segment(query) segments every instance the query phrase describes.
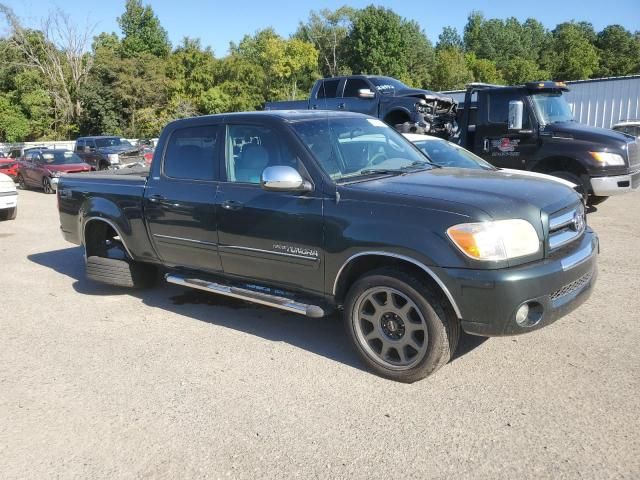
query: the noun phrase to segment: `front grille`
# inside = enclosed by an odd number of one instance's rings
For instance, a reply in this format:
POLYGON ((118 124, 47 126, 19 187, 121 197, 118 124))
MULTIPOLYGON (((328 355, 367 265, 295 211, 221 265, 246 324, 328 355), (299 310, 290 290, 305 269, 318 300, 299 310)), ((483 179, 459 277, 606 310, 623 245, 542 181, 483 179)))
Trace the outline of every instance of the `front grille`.
POLYGON ((629 160, 629 164, 630 168, 636 167, 636 166, 640 165, 640 148, 636 140, 632 142, 628 143, 628 148, 627 146, 629 160))
POLYGON ((548 245, 550 252, 558 249, 580 238, 586 229, 586 218, 584 206, 580 202, 574 206, 561 210, 549 216, 549 234, 548 245))
POLYGON ((580 277, 576 280, 562 287, 551 294, 551 300, 554 302, 562 298, 575 292, 580 291, 586 286, 588 285, 593 275, 593 272, 588 272, 580 277))

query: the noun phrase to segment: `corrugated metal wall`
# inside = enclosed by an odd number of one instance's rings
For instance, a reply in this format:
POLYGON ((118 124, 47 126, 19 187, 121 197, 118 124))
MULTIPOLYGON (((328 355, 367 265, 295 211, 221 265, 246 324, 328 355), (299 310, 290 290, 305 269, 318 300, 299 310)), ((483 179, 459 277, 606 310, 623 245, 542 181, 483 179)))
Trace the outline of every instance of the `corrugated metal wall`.
MULTIPOLYGON (((566 95, 567 100, 571 106, 576 121, 592 126, 610 128, 620 120, 633 119, 640 119, 640 75, 631 76, 566 82, 570 90, 566 95)), ((452 97, 458 102, 464 102, 464 91, 458 90, 443 93, 452 97)))
POLYGON ((610 128, 620 120, 631 119, 640 119, 640 76, 567 82, 570 90, 566 95, 568 101, 572 108, 575 120, 581 123, 597 127, 610 128))

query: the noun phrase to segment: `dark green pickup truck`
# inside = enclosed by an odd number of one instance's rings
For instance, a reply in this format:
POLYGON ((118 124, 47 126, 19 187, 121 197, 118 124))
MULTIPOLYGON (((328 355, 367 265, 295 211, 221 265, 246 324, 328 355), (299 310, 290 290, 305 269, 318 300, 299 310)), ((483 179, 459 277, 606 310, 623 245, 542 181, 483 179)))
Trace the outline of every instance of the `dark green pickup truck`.
POLYGON ((586 301, 596 280, 597 236, 587 225, 580 195, 564 185, 523 175, 437 167, 405 138, 378 119, 350 112, 274 111, 210 116, 174 121, 163 130, 150 172, 100 173, 62 177, 58 191, 61 230, 68 241, 85 246, 88 277, 106 283, 136 287, 149 286, 161 270, 168 282, 233 297, 313 317, 321 317, 342 310, 348 336, 368 366, 382 376, 409 383, 429 375, 449 361, 455 351, 461 330, 483 336, 520 334, 544 327, 586 301))

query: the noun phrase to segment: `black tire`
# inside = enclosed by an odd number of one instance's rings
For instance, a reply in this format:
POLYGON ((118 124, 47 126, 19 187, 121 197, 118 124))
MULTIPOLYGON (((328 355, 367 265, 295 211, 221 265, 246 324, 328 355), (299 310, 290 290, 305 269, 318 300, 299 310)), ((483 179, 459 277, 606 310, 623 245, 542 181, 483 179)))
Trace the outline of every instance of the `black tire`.
POLYGON ((18 174, 16 178, 17 184, 18 182, 18 187, 22 190, 28 190, 28 187, 22 175, 20 174, 18 174))
POLYGON ((589 185, 578 175, 570 172, 562 171, 556 171, 549 173, 549 175, 564 179, 578 185, 577 191, 582 197, 585 204, 589 197, 589 185))
POLYGON ((143 288, 148 287, 154 284, 157 277, 157 272, 154 266, 128 260, 120 260, 95 256, 89 256, 86 262, 86 273, 88 278, 95 281, 116 286, 132 288, 143 288))
POLYGON ((460 334, 460 324, 445 298, 438 292, 433 292, 423 282, 409 274, 395 269, 384 268, 370 272, 359 279, 349 289, 344 306, 344 321, 348 335, 358 353, 370 370, 383 377, 400 382, 411 383, 431 375, 451 359, 457 347, 460 334), (409 308, 406 318, 396 314, 397 319, 390 322, 388 317, 397 306, 396 302, 402 299, 408 300, 401 309, 409 308), (383 304, 377 303, 374 307, 370 297, 383 294, 386 290, 389 294, 383 304), (375 313, 364 313, 368 305, 375 309, 375 313), (363 328, 366 324, 370 324, 371 330, 365 334, 363 328), (415 337, 416 333, 421 333, 422 343, 415 337), (395 321, 394 331, 389 332, 389 325, 393 326, 395 321), (393 349, 398 360, 391 358, 393 349), (376 351, 379 341, 381 353, 376 351), (415 349, 409 342, 418 344, 415 349), (411 358, 411 349, 415 352, 411 358), (367 341, 370 335, 375 336, 367 341), (396 338, 388 335, 401 336, 396 338), (369 321, 363 315, 373 320, 369 321))
POLYGON ((17 206, 12 208, 1 210, 0 211, 0 219, 3 220, 12 220, 16 219, 17 215, 17 206))
POLYGON ((42 187, 45 194, 54 194, 55 190, 51 184, 49 177, 43 177, 43 180, 42 187))
POLYGON ((109 167, 109 166, 106 162, 102 161, 101 160, 98 164, 98 171, 103 171, 108 169, 109 167))
POLYGON ((607 200, 609 197, 604 196, 600 196, 590 195, 587 201, 587 205, 590 206, 595 206, 600 204, 607 200))

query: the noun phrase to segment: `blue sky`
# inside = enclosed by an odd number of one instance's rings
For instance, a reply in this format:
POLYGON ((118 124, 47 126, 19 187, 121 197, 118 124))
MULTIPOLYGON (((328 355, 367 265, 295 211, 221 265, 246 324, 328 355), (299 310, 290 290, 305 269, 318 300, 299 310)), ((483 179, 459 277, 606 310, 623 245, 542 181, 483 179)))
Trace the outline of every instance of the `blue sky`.
MULTIPOLYGON (((219 57, 226 53, 230 41, 238 42, 243 35, 271 25, 281 34, 285 36, 295 31, 299 22, 307 19, 310 9, 335 8, 347 3, 343 1, 314 2, 307 0, 299 0, 292 2, 269 0, 244 0, 219 2, 200 0, 147 0, 168 32, 173 45, 178 44, 183 36, 199 37, 205 45, 211 46, 219 57)), ((362 7, 372 3, 391 8, 400 15, 417 21, 434 43, 444 26, 451 25, 462 31, 468 14, 473 8, 482 11, 486 17, 503 18, 513 16, 521 20, 531 17, 536 18, 549 28, 553 28, 557 23, 573 19, 589 21, 598 30, 609 24, 618 23, 633 31, 640 30, 640 0, 618 0, 607 2, 600 0, 569 0, 554 2, 511 1, 495 0, 480 2, 473 0, 442 1, 424 0, 417 2, 394 0, 373 2, 366 0, 348 2, 352 7, 362 7)), ((0 0, 8 3, 27 24, 34 25, 53 8, 60 7, 80 23, 89 22, 95 26, 96 33, 103 31, 119 31, 116 18, 124 9, 124 0, 104 0, 100 2, 83 0, 0 0)), ((6 25, 1 24, 0 33, 6 34, 6 25)))

